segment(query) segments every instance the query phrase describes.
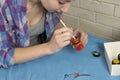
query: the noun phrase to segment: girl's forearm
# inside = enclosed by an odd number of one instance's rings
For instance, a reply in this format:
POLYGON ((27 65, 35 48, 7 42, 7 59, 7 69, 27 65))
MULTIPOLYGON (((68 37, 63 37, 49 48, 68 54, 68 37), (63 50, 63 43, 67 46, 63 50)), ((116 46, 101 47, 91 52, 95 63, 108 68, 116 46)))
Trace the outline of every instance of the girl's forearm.
POLYGON ((46 43, 42 44, 30 47, 24 48, 17 48, 15 49, 14 58, 16 64, 22 63, 36 59, 46 55, 50 55, 48 54, 52 53, 48 44, 49 43, 46 43))

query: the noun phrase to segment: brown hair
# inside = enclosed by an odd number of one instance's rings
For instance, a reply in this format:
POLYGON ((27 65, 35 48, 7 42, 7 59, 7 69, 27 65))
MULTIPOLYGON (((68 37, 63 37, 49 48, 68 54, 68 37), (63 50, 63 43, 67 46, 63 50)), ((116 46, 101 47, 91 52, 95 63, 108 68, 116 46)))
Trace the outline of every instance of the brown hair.
POLYGON ((40 3, 40 0, 29 0, 30 2, 38 4, 36 3, 40 3))
POLYGON ((28 0, 34 5, 42 6, 41 5, 41 4, 40 0, 28 0))
POLYGON ((66 2, 70 2, 75 0, 58 0, 61 1, 65 3, 66 2))

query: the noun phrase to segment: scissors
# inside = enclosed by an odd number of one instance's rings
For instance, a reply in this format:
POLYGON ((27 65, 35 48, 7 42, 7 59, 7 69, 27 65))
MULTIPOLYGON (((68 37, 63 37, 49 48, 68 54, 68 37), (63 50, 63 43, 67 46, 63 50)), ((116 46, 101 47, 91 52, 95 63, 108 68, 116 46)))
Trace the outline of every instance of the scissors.
POLYGON ((89 74, 81 74, 74 72, 76 73, 69 74, 65 74, 64 76, 64 80, 74 80, 74 79, 79 77, 82 76, 92 76, 89 74))

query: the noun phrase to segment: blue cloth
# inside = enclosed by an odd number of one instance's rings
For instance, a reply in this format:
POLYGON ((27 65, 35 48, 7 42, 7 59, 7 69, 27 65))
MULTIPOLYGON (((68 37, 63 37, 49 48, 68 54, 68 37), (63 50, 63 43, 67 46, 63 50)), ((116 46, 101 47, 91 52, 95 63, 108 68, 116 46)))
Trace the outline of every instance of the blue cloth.
POLYGON ((81 74, 89 74, 92 76, 83 77, 79 77, 74 80, 120 80, 120 76, 115 76, 117 77, 110 76, 108 68, 104 55, 104 50, 103 43, 107 41, 108 40, 104 40, 91 35, 89 35, 89 42, 85 49, 81 51, 77 51, 70 46, 68 46, 66 47, 56 54, 43 57, 33 61, 22 64, 17 65, 9 67, 10 68, 4 69, 0 69, 0 80, 64 80, 64 75, 66 74, 70 74, 74 72, 77 72, 81 74), (101 55, 100 57, 94 57, 92 54, 92 52, 95 50, 100 51, 101 55))

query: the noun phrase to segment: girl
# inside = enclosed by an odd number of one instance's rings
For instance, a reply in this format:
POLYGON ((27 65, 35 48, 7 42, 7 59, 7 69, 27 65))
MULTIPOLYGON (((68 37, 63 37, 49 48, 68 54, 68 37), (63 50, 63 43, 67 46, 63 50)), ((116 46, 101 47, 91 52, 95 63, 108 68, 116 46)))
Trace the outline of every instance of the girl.
MULTIPOLYGON (((65 27, 59 28, 56 27, 60 27, 56 24, 59 22, 56 16, 55 17, 55 12, 60 13, 66 12, 69 10, 70 4, 72 0, 3 0, 1 1, 0 2, 1 7, 0 10, 0 66, 5 68, 11 65, 17 64, 25 62, 39 58, 43 56, 53 54, 61 50, 65 46, 70 44, 70 41, 73 35, 73 30, 67 27, 66 29, 65 27)), ((88 40, 87 38, 87 34, 77 29, 74 33, 78 33, 77 32, 81 33, 81 40, 83 41, 84 45, 86 45, 88 40)))

